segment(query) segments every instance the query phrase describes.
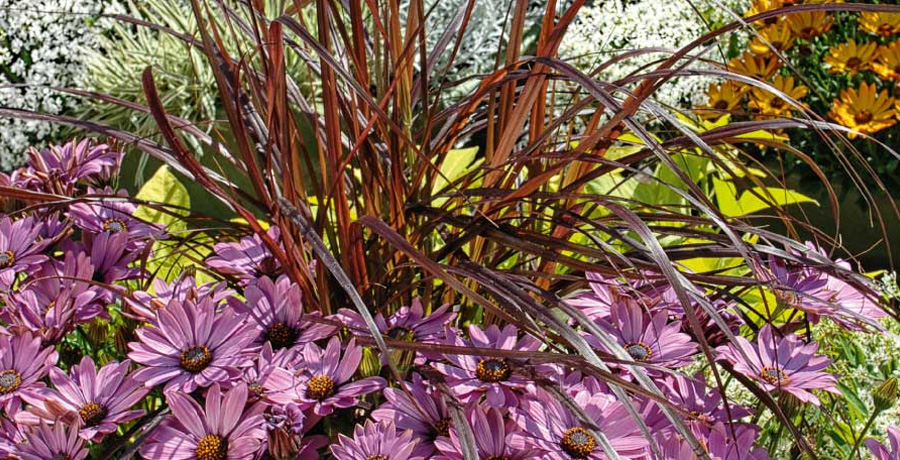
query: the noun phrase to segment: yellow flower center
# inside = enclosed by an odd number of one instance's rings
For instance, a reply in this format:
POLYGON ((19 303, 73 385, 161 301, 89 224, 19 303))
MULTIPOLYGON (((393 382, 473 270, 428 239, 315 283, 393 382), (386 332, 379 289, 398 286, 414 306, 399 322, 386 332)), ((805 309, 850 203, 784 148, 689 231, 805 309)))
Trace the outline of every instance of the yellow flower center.
POLYGON ((86 426, 95 426, 102 422, 108 413, 108 409, 104 406, 95 402, 89 402, 77 410, 82 420, 86 426))
POLYGON ((628 353, 635 361, 642 362, 647 362, 653 355, 652 349, 644 342, 630 342, 625 344, 624 348, 628 353))
POLYGON ((182 351, 180 358, 180 364, 183 369, 195 374, 200 372, 206 368, 211 362, 213 358, 212 354, 207 346, 193 346, 182 351))
POLYGON ((0 372, 0 395, 3 395, 11 393, 17 390, 22 383, 20 373, 13 369, 11 369, 0 372))
POLYGON ((210 434, 202 438, 198 443, 195 453, 198 460, 225 460, 227 456, 228 445, 227 440, 219 436, 210 434))
POLYGON ((308 383, 307 397, 314 400, 321 401, 335 394, 335 382, 330 377, 323 375, 318 375, 311 378, 308 383))
POLYGON ((366 460, 389 460, 389 457, 385 455, 381 454, 373 454, 375 455, 370 455, 366 457, 366 460))
POLYGON ((487 358, 479 361, 476 370, 476 377, 483 382, 493 383, 505 381, 509 379, 511 375, 511 370, 505 359, 487 358))
POLYGON ((592 453, 596 446, 596 441, 592 434, 580 427, 574 427, 565 432, 560 442, 560 446, 570 456, 577 459, 585 459, 592 453))
POLYGON ((12 266, 15 261, 15 254, 11 251, 8 250, 0 252, 0 269, 4 268, 8 268, 12 266))
POLYGON ((775 367, 763 366, 760 373, 760 377, 769 384, 783 387, 789 385, 791 381, 790 379, 784 371, 775 367))
POLYGON ((127 226, 123 220, 115 218, 111 218, 104 221, 102 226, 105 231, 112 233, 116 233, 127 232, 127 226))

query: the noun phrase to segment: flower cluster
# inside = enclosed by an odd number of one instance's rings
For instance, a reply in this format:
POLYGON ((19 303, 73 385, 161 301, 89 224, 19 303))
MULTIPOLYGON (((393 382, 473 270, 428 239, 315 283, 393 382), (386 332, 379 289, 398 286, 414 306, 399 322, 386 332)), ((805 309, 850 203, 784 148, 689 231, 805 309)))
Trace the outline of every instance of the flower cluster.
MULTIPOLYGON (((829 358, 818 354, 818 344, 791 332, 794 325, 754 327, 736 302, 703 298, 686 307, 665 282, 630 283, 588 272, 588 288, 564 300, 572 328, 609 364, 608 375, 546 357, 551 340, 524 332, 515 325, 463 324, 449 305, 431 308, 425 299, 412 299, 409 305, 377 312, 371 325, 359 312, 342 308, 330 316, 308 311, 301 286, 290 279, 270 244, 280 245, 284 229, 272 227, 264 239, 256 235, 217 242, 204 267, 229 282, 200 284, 188 274, 167 283, 145 269, 157 241, 173 237, 159 226, 141 219, 126 194, 109 187, 122 156, 108 147, 87 140, 30 152, 30 163, 1 180, 38 196, 68 196, 59 207, 7 200, 0 226, 0 319, 5 327, 0 337, 0 454, 25 460, 83 459, 93 447, 131 444, 147 460, 237 460, 332 457, 338 460, 461 460, 472 447, 479 458, 518 460, 533 457, 556 460, 645 459, 657 452, 666 460, 689 458, 697 447, 715 458, 769 459, 767 452, 755 446, 760 427, 750 422, 753 409, 730 402, 702 373, 687 373, 687 367, 703 360, 703 343, 722 368, 780 399, 789 397, 816 406, 822 392, 837 392, 837 378, 828 372, 829 358), (99 322, 116 328, 117 360, 73 345, 99 322), (371 334, 377 332, 395 352, 377 356, 371 334), (728 341, 742 327, 755 331, 728 341), (655 387, 637 391, 649 378, 655 387)), ((861 329, 859 318, 880 315, 876 305, 844 280, 774 258, 762 269, 781 309, 795 311, 813 321, 830 318, 843 327, 861 329)))

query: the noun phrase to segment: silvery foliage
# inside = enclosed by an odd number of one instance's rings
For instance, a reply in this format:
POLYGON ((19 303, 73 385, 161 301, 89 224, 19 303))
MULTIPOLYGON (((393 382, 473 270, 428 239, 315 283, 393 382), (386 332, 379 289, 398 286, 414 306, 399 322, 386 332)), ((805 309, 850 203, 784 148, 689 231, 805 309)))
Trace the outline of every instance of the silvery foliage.
MULTIPOLYGON (((735 20, 734 15, 743 12, 749 4, 749 0, 648 0, 634 1, 612 0, 598 0, 593 5, 582 8, 579 17, 569 30, 560 49, 561 56, 571 61, 584 72, 590 72, 600 64, 617 55, 633 50, 649 48, 663 48, 669 50, 676 50, 707 33, 716 26, 729 23, 735 20)), ((705 91, 714 78, 706 76, 692 76, 673 79, 657 91, 652 97, 659 103, 675 108, 683 109, 706 102, 705 91)), ((612 82, 623 78, 635 72, 640 73, 655 68, 651 63, 658 62, 671 56, 671 52, 654 52, 629 58, 609 67, 597 76, 601 80, 612 82)), ((720 62, 724 60, 724 50, 717 47, 699 49, 705 51, 701 58, 720 62)), ((694 61, 691 68, 702 68, 705 64, 694 61)))
MULTIPOLYGON (((49 87, 78 87, 84 72, 83 57, 86 50, 97 46, 97 35, 108 24, 107 20, 98 19, 98 14, 112 8, 111 2, 102 0, 0 0, 0 107, 30 110, 53 114, 60 114, 75 107, 76 99, 53 92, 49 87), (17 84, 29 86, 9 87, 17 84)), ((49 140, 60 128, 49 123, 0 118, 0 168, 8 170, 22 163, 28 146, 49 140)))
MULTIPOLYGON (((472 11, 459 48, 451 66, 446 68, 458 36, 454 34, 452 39, 438 56, 431 74, 441 74, 446 82, 459 82, 470 79, 448 89, 451 96, 467 95, 478 83, 472 77, 493 72, 497 62, 495 58, 499 53, 504 51, 510 23, 513 17, 516 0, 475 0, 472 11)), ((435 49, 445 30, 456 25, 456 29, 470 0, 425 0, 426 26, 426 44, 429 52, 435 49)), ((526 25, 540 24, 546 5, 545 0, 529 0, 526 25)), ((535 42, 537 29, 525 31, 523 50, 535 42)), ((404 0, 401 4, 402 20, 406 21, 406 15, 409 10, 409 0, 404 0)), ((558 1, 558 10, 562 10, 571 0, 558 1)), ((502 57, 498 65, 503 65, 502 57)))

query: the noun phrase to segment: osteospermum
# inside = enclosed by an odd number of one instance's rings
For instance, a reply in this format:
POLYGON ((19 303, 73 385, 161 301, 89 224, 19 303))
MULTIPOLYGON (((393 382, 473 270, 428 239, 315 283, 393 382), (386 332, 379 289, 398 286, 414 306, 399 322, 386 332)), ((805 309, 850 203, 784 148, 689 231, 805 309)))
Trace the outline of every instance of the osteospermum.
MULTIPOLYGON (((475 401, 484 394, 488 405, 497 408, 504 406, 516 406, 519 394, 532 382, 529 378, 516 371, 520 364, 518 360, 489 355, 481 356, 445 354, 445 362, 436 362, 431 364, 445 376, 446 383, 463 402, 475 401)), ((470 340, 466 340, 449 332, 447 343, 452 346, 501 350, 534 351, 538 349, 540 342, 529 336, 518 338, 518 329, 512 325, 507 325, 501 330, 494 324, 483 330, 475 325, 470 325, 468 329, 470 340)))
POLYGON ((48 258, 42 253, 48 242, 39 237, 43 225, 31 217, 27 217, 18 220, 14 220, 7 216, 2 216, 0 220, 0 289, 7 289, 12 286, 18 273, 27 273, 36 268, 48 258))
POLYGON ((827 357, 815 355, 819 345, 815 342, 803 343, 794 333, 783 337, 776 337, 773 328, 767 324, 759 332, 755 344, 751 344, 745 337, 736 336, 736 342, 717 348, 720 358, 729 362, 734 366, 734 370, 754 380, 766 391, 781 391, 792 394, 800 401, 820 405, 819 400, 810 390, 821 390, 841 394, 836 385, 837 377, 823 370, 832 362, 827 357))
POLYGON ((365 425, 358 425, 354 428, 353 439, 343 435, 338 435, 338 443, 331 446, 331 452, 337 460, 411 460, 419 458, 412 455, 417 444, 410 431, 398 432, 392 422, 385 422, 375 423, 368 420, 365 425))
MULTIPOLYGON (((254 234, 235 242, 223 242, 215 244, 213 248, 214 255, 206 259, 207 265, 221 274, 235 276, 244 284, 250 284, 263 276, 275 278, 283 273, 283 268, 278 260, 258 235, 254 234)), ((280 232, 278 227, 273 226, 267 232, 268 237, 277 242, 280 241, 280 232)))
POLYGON ((707 97, 707 103, 701 106, 696 109, 697 113, 702 117, 706 119, 717 119, 728 113, 733 113, 738 110, 746 92, 745 87, 730 81, 719 83, 710 83, 706 93, 707 97))
MULTIPOLYGON (((386 319, 383 314, 379 313, 374 317, 375 323, 382 334, 392 339, 419 342, 433 342, 442 337, 444 329, 455 317, 456 313, 450 311, 450 305, 441 306, 428 315, 424 314, 424 308, 420 299, 416 298, 412 301, 411 306, 403 306, 386 319)), ((346 326, 354 329, 356 333, 368 335, 369 331, 366 323, 359 313, 348 309, 341 309, 338 313, 338 318, 346 326)))
POLYGON ((385 388, 382 393, 387 402, 380 405, 371 415, 372 419, 376 421, 391 421, 400 430, 411 430, 417 438, 433 447, 433 442, 436 438, 449 436, 452 423, 450 413, 445 399, 416 373, 412 377, 412 381, 406 383, 403 388, 385 388))
POLYGON ((892 426, 887 428, 887 433, 890 447, 886 446, 877 440, 872 438, 869 438, 865 440, 866 445, 876 460, 896 460, 900 459, 900 429, 892 426))
POLYGON ((247 348, 256 336, 255 330, 244 322, 231 308, 218 313, 216 304, 208 296, 197 301, 172 301, 163 309, 159 310, 153 327, 143 327, 136 332, 139 342, 130 343, 130 358, 144 367, 135 372, 134 378, 150 386, 166 383, 166 392, 173 389, 191 393, 198 387, 207 387, 217 382, 226 384, 240 376, 240 368, 248 366, 247 348))
POLYGON ((758 56, 749 51, 745 51, 741 56, 732 59, 727 63, 728 70, 739 74, 756 78, 762 80, 768 80, 776 73, 780 65, 779 59, 775 56, 758 56))
POLYGON ((303 314, 302 294, 299 286, 292 282, 286 275, 282 275, 275 281, 267 277, 262 277, 253 285, 248 286, 244 292, 246 303, 232 297, 227 298, 229 305, 239 313, 249 315, 250 323, 260 332, 255 340, 257 344, 269 343, 274 350, 299 346, 333 335, 337 331, 337 327, 327 324, 307 321, 303 314))
POLYGON ((98 442, 107 434, 115 432, 119 424, 137 419, 144 414, 144 410, 130 410, 133 406, 145 396, 149 390, 127 375, 131 363, 127 360, 120 363, 112 362, 104 366, 98 371, 93 360, 86 356, 81 359, 80 364, 72 366, 67 376, 60 368, 53 367, 50 371, 50 379, 55 391, 43 391, 38 398, 24 397, 33 406, 16 417, 18 422, 28 424, 39 423, 43 421, 52 422, 59 414, 59 410, 78 415, 79 434, 83 439, 98 442))
MULTIPOLYGON (((523 400, 514 415, 520 430, 514 433, 510 441, 511 446, 518 449, 534 449, 544 453, 541 458, 549 460, 604 460, 608 458, 601 447, 596 435, 573 414, 554 396, 540 388, 533 396, 523 400)), ((585 412, 599 431, 603 433, 619 457, 631 459, 642 458, 647 454, 648 442, 642 435, 635 420, 628 414, 622 403, 613 400, 611 396, 602 393, 592 394, 587 391, 581 391, 573 397, 574 402, 585 412)))
MULTIPOLYGON (((510 441, 513 435, 518 429, 517 425, 511 418, 507 417, 498 409, 486 408, 480 405, 474 405, 467 408, 469 425, 475 436, 475 448, 480 459, 510 460, 522 460, 533 456, 537 453, 532 450, 513 447, 510 441)), ((433 456, 434 460, 464 460, 463 449, 456 428, 452 428, 448 437, 438 439, 434 442, 441 454, 433 456)))
POLYGON ((834 100, 829 116, 840 124, 854 131, 847 134, 851 138, 855 138, 857 133, 872 134, 894 125, 897 121, 894 117, 896 113, 893 107, 895 100, 884 90, 878 92, 876 86, 862 82, 859 89, 849 88, 842 91, 840 98, 834 100))
POLYGON ((862 12, 858 20, 860 30, 865 32, 883 37, 888 37, 900 33, 900 14, 896 13, 882 12, 862 12))
POLYGON ((773 49, 778 52, 782 52, 788 50, 793 46, 795 39, 789 25, 783 22, 770 25, 761 30, 758 35, 754 35, 749 47, 754 53, 763 56, 773 54, 773 49))
POLYGON ((53 347, 42 347, 40 338, 27 333, 21 335, 0 337, 0 403, 7 414, 12 415, 20 409, 23 395, 36 397, 39 390, 46 387, 41 380, 48 374, 50 368, 56 363, 58 355, 53 347))
MULTIPOLYGON (((667 311, 662 310, 650 315, 640 305, 621 303, 614 308, 609 322, 602 321, 597 324, 605 330, 632 359, 637 362, 669 367, 683 366, 690 363, 690 359, 697 349, 697 344, 691 341, 691 337, 681 331, 682 326, 680 321, 669 322, 667 311)), ((597 336, 587 335, 588 342, 597 347, 607 348, 597 336)))
POLYGON ((62 145, 51 145, 41 150, 29 148, 29 162, 18 178, 19 185, 26 188, 71 196, 77 182, 93 184, 100 180, 108 178, 121 161, 122 153, 110 148, 105 144, 97 144, 90 138, 79 141, 73 140, 62 145))
POLYGON ((205 403, 202 407, 188 395, 176 392, 168 393, 166 397, 173 416, 165 420, 151 435, 150 441, 143 445, 140 451, 142 457, 148 460, 248 460, 254 458, 258 452, 264 435, 263 420, 259 413, 262 406, 256 405, 245 408, 248 398, 248 388, 241 383, 224 393, 216 383, 206 394, 205 403))
POLYGON ((56 423, 52 425, 42 424, 24 431, 24 441, 17 450, 16 455, 20 460, 82 460, 88 456, 88 449, 84 446, 84 442, 78 435, 78 428, 64 423, 56 423))
POLYGON ((91 190, 91 194, 104 196, 99 199, 72 204, 69 208, 69 215, 74 224, 84 231, 97 234, 102 233, 116 234, 121 233, 128 235, 128 250, 134 250, 141 248, 149 239, 161 237, 164 231, 154 224, 146 222, 134 216, 137 206, 127 201, 127 196, 124 192, 116 193, 111 189, 102 190, 91 190))
POLYGON ((829 49, 829 54, 825 56, 824 61, 831 66, 828 71, 831 73, 844 73, 854 76, 861 71, 870 70, 874 59, 877 48, 877 44, 873 42, 857 44, 855 40, 850 39, 848 42, 829 49))
POLYGON ((341 353, 341 341, 336 337, 332 337, 324 351, 314 343, 307 344, 302 351, 303 373, 300 385, 297 385, 290 391, 271 396, 276 403, 287 404, 297 404, 304 408, 310 408, 314 414, 322 416, 330 414, 336 409, 348 408, 357 405, 360 396, 380 390, 386 386, 386 381, 380 377, 369 377, 354 381, 350 381, 359 366, 362 356, 362 349, 355 344, 355 340, 350 340, 341 353))
POLYGON ((181 302, 189 300, 196 302, 205 297, 209 297, 216 305, 230 296, 233 292, 226 288, 225 282, 215 283, 206 283, 198 286, 194 276, 186 275, 167 284, 163 279, 157 278, 152 281, 152 293, 144 291, 133 291, 130 296, 124 297, 124 303, 128 308, 122 311, 123 315, 142 322, 153 322, 157 316, 155 312, 174 300, 181 302))

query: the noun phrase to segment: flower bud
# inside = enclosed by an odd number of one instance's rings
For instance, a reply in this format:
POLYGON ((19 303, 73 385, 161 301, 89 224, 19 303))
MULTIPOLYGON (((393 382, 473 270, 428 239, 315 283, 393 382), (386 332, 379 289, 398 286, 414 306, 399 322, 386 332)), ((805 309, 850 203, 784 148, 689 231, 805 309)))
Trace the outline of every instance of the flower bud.
POLYGON ((379 355, 379 353, 370 347, 362 347, 362 357, 358 371, 359 375, 363 378, 376 376, 380 374, 382 367, 382 361, 379 355))
POLYGON ((881 411, 891 408, 895 403, 898 396, 898 381, 894 376, 885 380, 877 387, 873 393, 873 398, 876 410, 881 411))
POLYGON ((782 391, 778 398, 778 402, 780 407, 786 416, 790 418, 800 413, 803 407, 803 403, 792 394, 782 391))

